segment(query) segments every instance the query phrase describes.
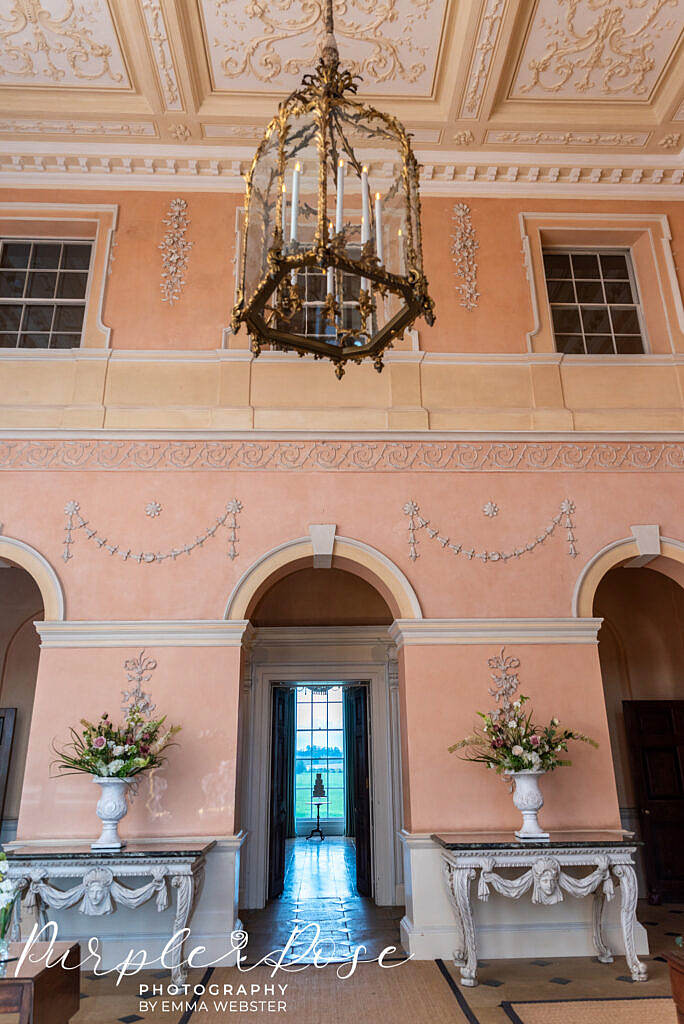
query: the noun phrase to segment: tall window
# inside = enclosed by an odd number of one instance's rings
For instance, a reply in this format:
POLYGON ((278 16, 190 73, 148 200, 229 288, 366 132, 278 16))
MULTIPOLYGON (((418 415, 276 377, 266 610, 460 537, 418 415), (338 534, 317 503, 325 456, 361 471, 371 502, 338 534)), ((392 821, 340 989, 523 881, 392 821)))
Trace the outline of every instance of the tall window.
POLYGON ((295 798, 295 819, 316 819, 316 807, 311 800, 317 772, 321 774, 327 796, 321 805, 320 814, 321 819, 344 818, 344 757, 342 688, 339 684, 319 689, 301 685, 296 688, 295 798))
POLYGON ((634 354, 644 352, 642 321, 637 289, 630 257, 628 251, 606 250, 590 251, 545 249, 544 254, 545 275, 557 351, 569 354, 634 354))
POLYGON ((75 348, 81 345, 92 243, 80 241, 0 240, 0 348, 75 348))

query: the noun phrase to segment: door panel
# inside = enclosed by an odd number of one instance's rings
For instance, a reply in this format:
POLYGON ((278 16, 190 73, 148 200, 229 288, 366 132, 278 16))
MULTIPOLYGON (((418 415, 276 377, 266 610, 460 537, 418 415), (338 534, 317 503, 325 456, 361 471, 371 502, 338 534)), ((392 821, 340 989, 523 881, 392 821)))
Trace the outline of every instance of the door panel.
POLYGON ((651 902, 684 900, 684 701, 623 701, 626 730, 632 756, 632 767, 641 825, 648 890, 651 902))
POLYGON ((271 782, 268 887, 268 899, 272 899, 282 894, 284 886, 286 843, 289 830, 288 809, 293 782, 294 764, 294 689, 279 686, 273 688, 271 758, 271 782))
POLYGON ((350 709, 353 726, 353 744, 351 754, 354 759, 354 825, 356 852, 356 887, 360 895, 372 897, 371 840, 371 820, 369 774, 367 688, 362 686, 350 688, 350 709))
POLYGON ((0 710, 0 822, 4 813, 4 805, 9 773, 13 736, 15 726, 16 708, 5 708, 0 710))

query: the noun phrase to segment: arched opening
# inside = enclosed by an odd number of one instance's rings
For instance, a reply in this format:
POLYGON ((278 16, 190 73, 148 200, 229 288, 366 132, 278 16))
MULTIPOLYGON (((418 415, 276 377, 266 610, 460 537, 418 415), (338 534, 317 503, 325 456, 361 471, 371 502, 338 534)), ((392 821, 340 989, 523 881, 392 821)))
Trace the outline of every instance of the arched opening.
MULTIPOLYGON (((349 944, 363 940, 369 950, 399 943, 399 921, 404 911, 398 831, 402 826, 396 648, 388 633, 399 607, 389 588, 372 585, 373 571, 353 571, 338 555, 330 568, 313 568, 313 555, 303 556, 301 550, 246 594, 251 585, 247 577, 241 607, 254 628, 245 660, 239 770, 241 825, 249 835, 241 859, 241 917, 252 937, 249 944, 262 941, 265 952, 287 939, 296 919, 319 922, 324 939, 335 939, 337 958, 349 957, 349 944)), ((403 610, 411 609, 403 594, 403 610)))
POLYGON ((5 558, 0 558, 0 814, 2 819, 0 842, 8 842, 15 838, 20 806, 25 766, 33 708, 40 649, 40 640, 33 623, 44 618, 43 596, 36 580, 24 569, 5 558))
POLYGON ((623 827, 636 831, 645 844, 640 866, 640 891, 654 902, 684 899, 684 785, 681 772, 684 765, 684 691, 682 675, 684 660, 684 589, 677 580, 681 575, 682 563, 661 555, 643 567, 623 562, 610 568, 596 585, 592 612, 604 620, 599 633, 599 652, 615 770, 615 775, 623 827))

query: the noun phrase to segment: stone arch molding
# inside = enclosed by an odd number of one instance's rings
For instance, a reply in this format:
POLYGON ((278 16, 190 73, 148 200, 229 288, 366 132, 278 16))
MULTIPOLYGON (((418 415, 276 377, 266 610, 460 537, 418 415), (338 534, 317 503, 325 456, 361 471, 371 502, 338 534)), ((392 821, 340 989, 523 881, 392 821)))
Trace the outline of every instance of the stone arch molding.
POLYGON ((65 604, 62 586, 54 569, 43 555, 25 542, 0 534, 0 557, 7 560, 24 569, 35 581, 39 588, 42 597, 44 609, 44 617, 46 621, 63 621, 65 617, 65 604))
POLYGON ((309 536, 299 537, 271 549, 255 561, 239 579, 228 599, 224 618, 231 621, 248 619, 262 595, 278 580, 300 568, 313 567, 334 567, 354 573, 376 588, 389 605, 395 619, 422 619, 423 615, 417 595, 405 574, 382 552, 358 540, 336 535, 334 526, 326 524, 311 526, 309 536))
POLYGON ((626 563, 636 567, 653 563, 653 568, 668 574, 663 561, 667 559, 681 565, 684 573, 684 542, 676 539, 661 536, 657 526, 633 526, 632 536, 613 541, 601 549, 586 563, 577 580, 574 590, 572 604, 573 617, 588 618, 593 615, 593 603, 596 590, 601 580, 609 570, 618 565, 626 563))

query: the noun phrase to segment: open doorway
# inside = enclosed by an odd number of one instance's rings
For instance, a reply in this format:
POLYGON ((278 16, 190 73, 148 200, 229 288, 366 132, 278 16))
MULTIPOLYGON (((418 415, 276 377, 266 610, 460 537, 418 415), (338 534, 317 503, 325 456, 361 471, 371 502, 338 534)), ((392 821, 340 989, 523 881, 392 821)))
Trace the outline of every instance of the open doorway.
MULTIPOLYGON (((618 566, 606 573, 597 588, 594 600, 594 615, 604 618, 599 634, 599 651, 621 816, 623 827, 635 831, 644 844, 639 857, 640 894, 653 903, 684 900, 684 691, 682 668, 684 661, 684 588, 666 573, 668 558, 658 558, 659 568, 618 566)), ((672 563, 673 574, 682 566, 672 563)))
POLYGON ((272 719, 269 866, 269 900, 285 894, 302 898, 372 896, 370 775, 367 684, 336 681, 318 681, 274 686, 272 693, 272 719))
POLYGON ((39 588, 32 576, 19 566, 0 558, 0 843, 13 841, 16 835, 34 699, 40 649, 39 637, 33 623, 44 618, 43 602, 39 588))
MULTIPOLYGON (((397 650, 388 630, 394 617, 381 595, 363 579, 340 569, 299 569, 273 583, 249 615, 254 628, 246 658, 241 725, 243 741, 240 756, 240 822, 247 835, 240 862, 240 917, 249 936, 249 951, 255 956, 279 947, 302 922, 315 921, 321 928, 321 941, 336 960, 348 958, 351 944, 363 943, 374 956, 389 944, 400 948, 399 922, 404 913, 403 864, 399 833, 403 826, 397 650), (324 838, 314 832, 318 821, 324 838)), ((292 952, 302 953, 299 941, 292 952)))

